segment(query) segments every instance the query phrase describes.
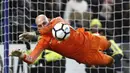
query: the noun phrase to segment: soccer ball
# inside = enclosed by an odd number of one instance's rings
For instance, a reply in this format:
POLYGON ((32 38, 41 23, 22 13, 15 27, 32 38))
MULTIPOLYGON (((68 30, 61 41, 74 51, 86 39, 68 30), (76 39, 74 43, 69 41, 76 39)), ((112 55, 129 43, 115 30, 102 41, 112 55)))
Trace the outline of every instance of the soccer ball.
POLYGON ((61 23, 57 23, 52 30, 52 33, 53 37, 60 41, 67 39, 70 35, 70 29, 69 25, 61 23))

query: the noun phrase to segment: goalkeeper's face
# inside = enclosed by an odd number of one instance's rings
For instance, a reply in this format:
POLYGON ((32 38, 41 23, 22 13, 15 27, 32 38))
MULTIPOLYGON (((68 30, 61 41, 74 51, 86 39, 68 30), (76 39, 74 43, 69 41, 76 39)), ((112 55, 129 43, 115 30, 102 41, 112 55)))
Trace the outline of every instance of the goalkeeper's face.
POLYGON ((43 23, 37 24, 38 31, 39 30, 40 30, 44 28, 44 27, 48 25, 48 23, 46 22, 41 22, 43 23))
POLYGON ((36 22, 38 30, 39 31, 44 28, 44 27, 48 25, 49 22, 47 17, 44 15, 40 15, 36 17, 36 22))

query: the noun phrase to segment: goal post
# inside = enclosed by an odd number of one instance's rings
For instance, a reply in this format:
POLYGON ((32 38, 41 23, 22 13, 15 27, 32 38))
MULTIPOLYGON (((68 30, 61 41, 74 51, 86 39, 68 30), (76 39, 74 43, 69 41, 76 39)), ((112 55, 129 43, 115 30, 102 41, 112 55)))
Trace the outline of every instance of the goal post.
POLYGON ((4 73, 9 73, 9 56, 8 58, 9 54, 9 25, 8 20, 9 22, 8 16, 9 18, 9 12, 8 7, 9 9, 8 0, 3 0, 3 5, 2 3, 4 11, 3 12, 3 24, 2 22, 3 26, 3 37, 4 51, 4 73))

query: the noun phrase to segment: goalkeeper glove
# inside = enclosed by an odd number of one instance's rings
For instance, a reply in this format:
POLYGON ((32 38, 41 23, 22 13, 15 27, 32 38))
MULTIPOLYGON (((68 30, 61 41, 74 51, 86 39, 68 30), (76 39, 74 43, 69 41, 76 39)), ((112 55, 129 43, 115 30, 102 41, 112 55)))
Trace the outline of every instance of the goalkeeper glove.
POLYGON ((55 52, 47 50, 45 50, 46 55, 44 55, 45 60, 48 62, 59 60, 61 60, 63 56, 55 52))
POLYGON ((19 49, 14 49, 9 56, 13 56, 21 58, 23 58, 23 51, 22 51, 19 49))
POLYGON ((19 40, 26 41, 28 41, 34 38, 35 36, 36 38, 36 33, 34 32, 26 32, 19 35, 19 40))

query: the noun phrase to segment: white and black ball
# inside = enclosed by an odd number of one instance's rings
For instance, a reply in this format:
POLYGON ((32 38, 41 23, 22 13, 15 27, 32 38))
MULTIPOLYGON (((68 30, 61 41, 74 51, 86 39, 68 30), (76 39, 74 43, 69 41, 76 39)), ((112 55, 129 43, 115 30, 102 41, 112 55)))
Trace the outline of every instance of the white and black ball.
POLYGON ((66 24, 61 23, 57 23, 52 30, 52 33, 53 37, 60 41, 67 39, 70 35, 70 26, 66 24))

